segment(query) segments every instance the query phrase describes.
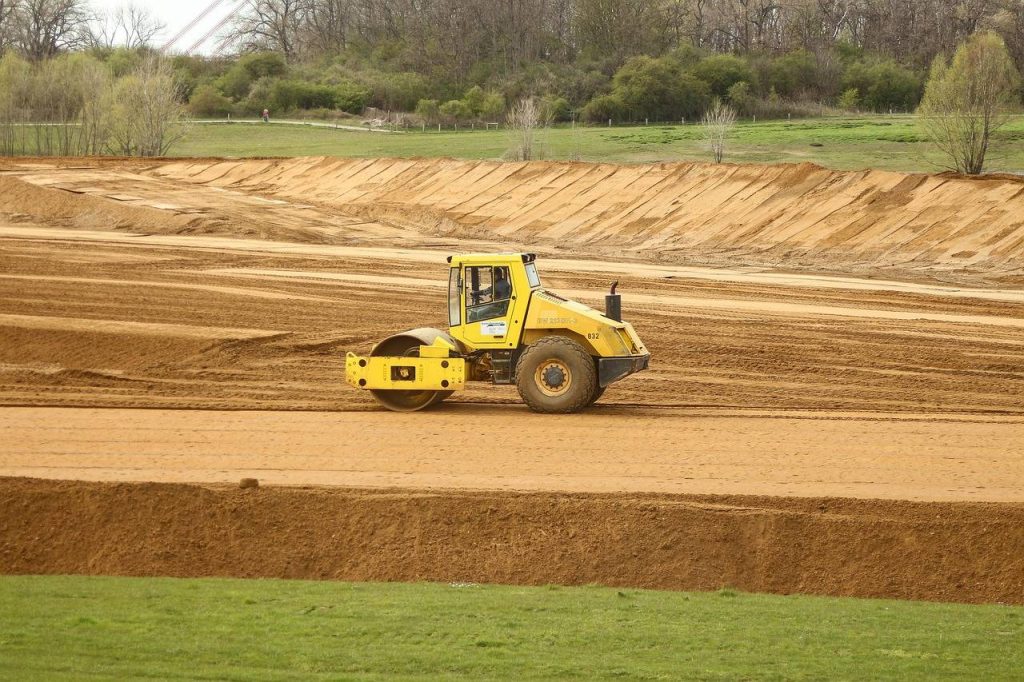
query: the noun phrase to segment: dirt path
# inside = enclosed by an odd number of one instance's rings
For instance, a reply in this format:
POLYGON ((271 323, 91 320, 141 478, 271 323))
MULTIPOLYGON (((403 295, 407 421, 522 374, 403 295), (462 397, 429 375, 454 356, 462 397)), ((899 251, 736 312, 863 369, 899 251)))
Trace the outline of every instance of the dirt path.
POLYGON ((761 414, 612 407, 577 416, 538 417, 517 406, 481 406, 453 404, 431 414, 246 412, 5 408, 0 411, 0 441, 8 444, 0 456, 0 475, 104 481, 233 482, 248 476, 272 484, 489 490, 735 494, 773 496, 876 498, 934 501, 1024 502, 1024 419, 905 416, 897 419, 866 415, 761 414))

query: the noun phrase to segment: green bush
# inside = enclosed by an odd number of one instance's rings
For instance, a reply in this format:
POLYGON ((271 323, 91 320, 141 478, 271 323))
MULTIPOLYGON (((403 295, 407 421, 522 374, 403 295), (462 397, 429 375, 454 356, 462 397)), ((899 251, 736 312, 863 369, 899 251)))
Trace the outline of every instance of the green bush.
POLYGON ((144 57, 143 51, 120 47, 112 50, 106 57, 105 62, 110 70, 112 76, 119 78, 126 76, 139 67, 144 57))
POLYGON ((214 82, 216 88, 224 95, 236 101, 243 99, 248 96, 253 80, 249 72, 238 63, 237 63, 214 82))
POLYGON ((493 92, 487 94, 482 103, 478 114, 479 118, 487 122, 497 122, 503 118, 506 108, 506 103, 505 98, 499 93, 493 92))
POLYGON ((240 116, 260 114, 264 108, 274 108, 273 89, 278 80, 271 77, 263 77, 252 84, 248 96, 236 104, 233 113, 240 116))
POLYGON ((775 88, 776 92, 783 97, 795 99, 817 89, 820 80, 816 61, 810 53, 804 50, 799 50, 785 55, 772 61, 768 68, 769 85, 775 88))
POLYGON ((741 81, 736 83, 729 88, 728 95, 728 101, 736 110, 739 114, 750 114, 754 108, 755 101, 750 84, 745 81, 741 81))
POLYGON ((192 115, 200 117, 225 116, 232 112, 233 102, 222 94, 210 84, 205 84, 196 88, 189 101, 189 108, 192 115))
POLYGON ((549 122, 563 122, 571 120, 572 111, 569 103, 565 98, 552 95, 547 95, 541 99, 541 104, 542 120, 549 122))
MULTIPOLYGON (((370 91, 368 105, 387 111, 412 111, 416 106, 418 101, 428 95, 430 89, 429 84, 425 78, 419 74, 411 72, 403 72, 389 73, 381 71, 369 71, 353 76, 370 91)), ((336 81, 341 84, 349 79, 341 78, 336 81)))
POLYGON ((415 108, 415 114, 423 119, 427 124, 436 124, 440 119, 440 109, 438 100, 434 99, 420 99, 415 108))
POLYGON ((287 64, 282 54, 271 52, 263 52, 244 55, 236 64, 247 73, 252 81, 265 77, 280 77, 285 75, 287 71, 287 64))
POLYGON ((716 55, 703 60, 691 72, 698 78, 708 84, 713 95, 723 99, 728 97, 729 88, 736 83, 745 81, 754 85, 756 79, 753 71, 745 60, 731 55, 716 55))
POLYGON ((370 93, 368 89, 352 81, 345 81, 331 87, 333 94, 333 108, 349 113, 356 114, 361 113, 366 107, 370 97, 370 93))
POLYGON ((368 89, 355 83, 348 82, 333 86, 316 84, 297 80, 280 80, 273 83, 270 93, 271 108, 280 111, 289 111, 299 109, 306 110, 322 108, 340 110, 352 113, 358 113, 364 108, 369 97, 368 89))
POLYGON ((262 78, 279 78, 286 73, 287 67, 282 56, 276 53, 254 53, 241 58, 226 72, 215 81, 216 87, 225 95, 237 101, 243 100, 248 96, 253 83, 262 78))
POLYGON ((226 67, 222 62, 190 55, 177 55, 170 58, 176 79, 181 85, 184 97, 188 98, 201 83, 213 81, 223 73, 226 67))
POLYGON ((914 109, 920 100, 922 93, 922 84, 920 78, 909 70, 890 60, 869 62, 861 61, 852 64, 848 67, 842 80, 842 88, 844 92, 855 88, 860 96, 861 106, 876 112, 885 112, 891 110, 908 111, 914 109))
POLYGON ((619 96, 615 94, 596 96, 582 108, 581 115, 583 120, 593 123, 603 123, 609 120, 620 122, 626 118, 626 108, 619 96))
POLYGON ((486 95, 485 91, 480 86, 475 85, 465 92, 463 97, 463 101, 474 115, 478 115, 481 111, 486 95))
POLYGON ((457 122, 467 120, 473 118, 473 111, 465 101, 461 100, 450 100, 440 106, 439 111, 442 116, 452 122, 457 122))
POLYGON ((860 102, 860 97, 859 90, 855 87, 844 90, 837 103, 838 108, 849 111, 854 111, 858 109, 860 102))
POLYGON ((613 77, 613 93, 622 104, 627 115, 634 120, 647 119, 662 121, 676 120, 682 117, 695 117, 703 110, 709 99, 709 85, 685 71, 678 62, 670 58, 655 59, 645 56, 631 58, 613 77))

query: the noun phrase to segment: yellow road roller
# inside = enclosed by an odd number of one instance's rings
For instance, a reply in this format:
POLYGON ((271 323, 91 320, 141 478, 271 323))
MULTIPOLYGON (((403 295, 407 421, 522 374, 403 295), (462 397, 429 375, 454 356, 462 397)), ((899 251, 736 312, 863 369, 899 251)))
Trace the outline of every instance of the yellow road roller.
POLYGON ((650 355, 631 325, 621 320, 621 299, 613 283, 604 314, 542 287, 533 253, 460 255, 449 257, 448 332, 430 328, 413 329, 390 337, 375 345, 367 357, 348 352, 346 360, 346 379, 353 387, 369 390, 379 403, 394 411, 416 411, 438 404, 471 381, 516 385, 524 402, 536 413, 575 413, 598 401, 607 386, 649 366, 650 355))

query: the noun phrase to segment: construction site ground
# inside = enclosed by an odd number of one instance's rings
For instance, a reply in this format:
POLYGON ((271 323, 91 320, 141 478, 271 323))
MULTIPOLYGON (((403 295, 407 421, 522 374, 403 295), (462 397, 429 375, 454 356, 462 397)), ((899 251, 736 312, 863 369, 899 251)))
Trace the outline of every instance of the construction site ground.
POLYGON ((512 164, 434 160, 119 161, 77 160, 0 162, 0 477, 0 572, 252 576, 582 584, 765 591, 1024 603, 1024 183, 1011 177, 980 180, 877 172, 843 173, 807 166, 512 164), (652 353, 652 369, 611 386, 599 404, 580 416, 533 416, 512 388, 475 385, 430 412, 392 414, 344 383, 344 355, 411 326, 446 327, 446 256, 457 251, 537 251, 544 286, 598 308, 612 279, 624 294, 624 311, 652 353), (237 489, 245 477, 260 479, 259 489, 237 489))

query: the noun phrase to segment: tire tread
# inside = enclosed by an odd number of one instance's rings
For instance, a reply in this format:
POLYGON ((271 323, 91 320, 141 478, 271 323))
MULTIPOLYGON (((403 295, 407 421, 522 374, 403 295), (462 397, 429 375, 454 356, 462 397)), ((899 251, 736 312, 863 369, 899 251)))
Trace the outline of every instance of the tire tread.
MULTIPOLYGON (((597 375, 596 366, 592 356, 577 342, 567 337, 551 335, 543 337, 529 346, 520 356, 516 366, 516 384, 521 397, 531 410, 542 413, 574 413, 580 411, 592 403, 597 389, 597 375), (528 391, 524 390, 521 380, 523 367, 534 356, 549 353, 551 348, 561 348, 576 358, 578 367, 571 368, 580 375, 575 379, 593 387, 593 390, 580 395, 570 404, 554 409, 545 402, 534 399, 528 391)), ((532 381, 532 375, 524 380, 532 381)))

